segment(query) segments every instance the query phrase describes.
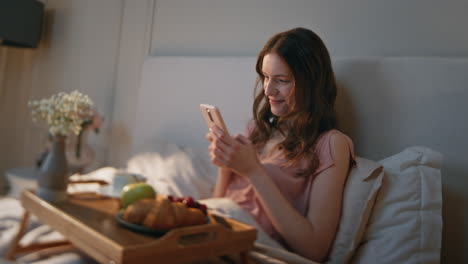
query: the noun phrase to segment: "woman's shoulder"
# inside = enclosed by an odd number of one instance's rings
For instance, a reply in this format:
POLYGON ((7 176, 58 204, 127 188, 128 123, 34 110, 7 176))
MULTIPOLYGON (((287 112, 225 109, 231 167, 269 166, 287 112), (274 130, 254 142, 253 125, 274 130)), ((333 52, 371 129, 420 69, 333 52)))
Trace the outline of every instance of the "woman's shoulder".
POLYGON ((317 141, 317 145, 320 145, 318 144, 328 142, 333 138, 337 140, 345 140, 348 142, 352 143, 352 141, 350 137, 337 129, 332 129, 322 133, 319 137, 317 141))
POLYGON ((319 161, 319 166, 314 174, 316 175, 320 173, 328 168, 332 167, 335 163, 333 156, 333 150, 340 149, 346 149, 349 153, 351 159, 350 164, 354 164, 355 157, 354 153, 354 149, 352 140, 347 135, 336 129, 332 129, 324 132, 320 135, 315 146, 314 152, 317 157, 319 161), (340 147, 335 146, 340 144, 340 147))
POLYGON ((332 159, 332 151, 335 145, 340 145, 348 148, 351 155, 354 159, 354 145, 350 137, 342 132, 336 129, 332 129, 322 133, 319 137, 316 144, 315 151, 317 155, 323 159, 332 159))

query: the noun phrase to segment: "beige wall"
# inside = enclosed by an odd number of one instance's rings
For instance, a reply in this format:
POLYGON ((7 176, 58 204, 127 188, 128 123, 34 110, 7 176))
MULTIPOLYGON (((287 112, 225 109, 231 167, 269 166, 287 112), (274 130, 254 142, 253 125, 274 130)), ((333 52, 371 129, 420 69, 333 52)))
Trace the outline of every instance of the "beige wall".
POLYGON ((333 56, 468 56, 468 17, 465 13, 468 9, 468 0, 414 0, 410 1, 404 0, 381 1, 369 0, 290 0, 286 1, 282 0, 159 0, 157 2, 151 53, 158 55, 237 55, 241 56, 256 55, 266 40, 273 34, 283 30, 299 26, 307 27, 317 32, 324 40, 333 56))
MULTIPOLYGON (((36 158, 43 149, 47 131, 45 127, 32 122, 27 107, 27 100, 43 98, 59 91, 71 91, 76 89, 89 95, 95 103, 98 110, 109 120, 112 112, 115 76, 120 34, 120 27, 123 8, 123 1, 108 0, 82 0, 78 1, 70 0, 44 0, 46 11, 44 31, 43 37, 38 48, 34 49, 25 49, 6 47, 0 47, 0 147, 2 151, 0 155, 0 169, 2 177, 4 171, 10 168, 22 166, 33 166, 36 158)), ((89 140, 97 152, 98 162, 104 162, 108 148, 109 136, 109 122, 107 122, 99 135, 90 135, 89 140)))

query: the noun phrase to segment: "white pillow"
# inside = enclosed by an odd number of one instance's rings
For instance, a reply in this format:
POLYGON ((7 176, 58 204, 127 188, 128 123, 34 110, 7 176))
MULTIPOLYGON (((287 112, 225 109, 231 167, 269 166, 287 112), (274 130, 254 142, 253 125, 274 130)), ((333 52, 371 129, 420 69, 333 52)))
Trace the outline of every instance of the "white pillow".
POLYGON ((382 167, 379 163, 360 157, 356 157, 356 167, 351 169, 347 179, 343 195, 343 203, 340 222, 337 234, 327 263, 347 263, 358 246, 363 234, 373 207, 376 196, 381 186, 383 176, 382 167))
POLYGON ((439 263, 441 246, 442 230, 442 206, 441 175, 440 170, 442 162, 442 155, 426 147, 410 147, 400 153, 380 161, 384 168, 385 174, 382 187, 377 197, 373 212, 363 238, 362 244, 357 251, 351 263, 413 263, 439 263))
POLYGON ((147 178, 147 182, 153 186, 158 193, 166 195, 173 195, 179 197, 190 196, 197 200, 212 197, 213 191, 217 176, 217 170, 210 162, 207 153, 198 153, 191 149, 183 149, 174 144, 167 143, 162 149, 158 149, 157 152, 151 152, 143 153, 133 156, 127 163, 126 170, 130 172, 142 174, 147 178))

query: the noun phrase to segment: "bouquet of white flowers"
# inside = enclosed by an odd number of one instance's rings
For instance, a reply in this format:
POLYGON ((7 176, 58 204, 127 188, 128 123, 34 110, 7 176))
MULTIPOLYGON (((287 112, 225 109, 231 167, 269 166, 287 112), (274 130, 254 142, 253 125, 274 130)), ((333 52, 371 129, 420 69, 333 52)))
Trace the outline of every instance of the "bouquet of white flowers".
POLYGON ((57 135, 67 136, 71 133, 78 135, 81 131, 83 122, 92 118, 94 114, 93 109, 93 103, 89 97, 77 91, 74 91, 70 93, 61 92, 52 96, 47 99, 29 101, 28 104, 32 111, 33 120, 36 121, 38 119, 45 121, 49 127, 50 134, 54 136, 57 135))

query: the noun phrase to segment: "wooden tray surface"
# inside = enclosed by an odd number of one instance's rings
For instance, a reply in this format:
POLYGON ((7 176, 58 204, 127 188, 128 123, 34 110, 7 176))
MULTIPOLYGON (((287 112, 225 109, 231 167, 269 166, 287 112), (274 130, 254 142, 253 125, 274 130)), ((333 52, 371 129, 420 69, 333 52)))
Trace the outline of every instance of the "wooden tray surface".
POLYGON ((87 194, 82 196, 78 195, 70 196, 67 201, 58 203, 49 203, 42 200, 32 191, 24 191, 21 200, 24 208, 61 233, 76 246, 102 263, 154 263, 155 259, 163 262, 159 263, 179 263, 228 254, 233 254, 250 249, 256 238, 256 231, 253 227, 231 219, 223 218, 231 228, 221 224, 217 217, 209 214, 210 220, 209 224, 174 229, 162 236, 149 235, 138 233, 123 227, 119 224, 115 217, 120 207, 119 199, 104 198, 87 194))

